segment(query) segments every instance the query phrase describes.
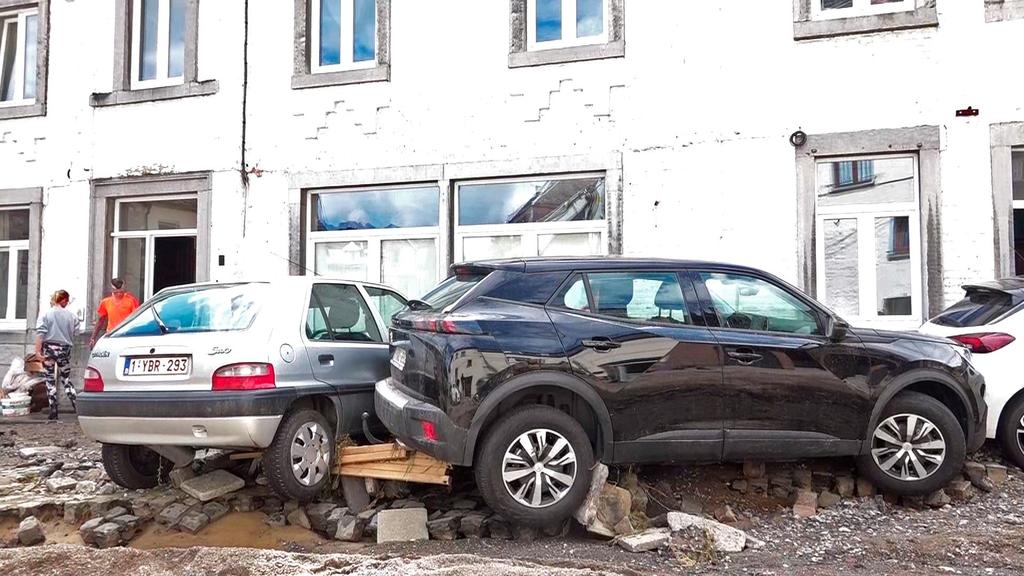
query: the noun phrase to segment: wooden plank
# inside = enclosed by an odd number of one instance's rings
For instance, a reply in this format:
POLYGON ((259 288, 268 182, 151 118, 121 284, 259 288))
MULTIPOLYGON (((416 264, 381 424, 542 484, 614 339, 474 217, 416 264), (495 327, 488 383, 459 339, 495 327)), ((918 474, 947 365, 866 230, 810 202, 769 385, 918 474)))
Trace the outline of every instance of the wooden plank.
POLYGON ((425 483, 443 485, 450 485, 450 477, 446 475, 422 474, 414 474, 403 472, 377 471, 365 471, 358 473, 352 473, 346 469, 342 469, 339 475, 348 476, 355 476, 366 477, 389 480, 395 480, 419 483, 425 483))
POLYGON ((447 467, 427 464, 419 465, 374 463, 376 464, 365 464, 342 467, 340 471, 350 475, 354 475, 365 472, 368 473, 378 471, 420 473, 447 474, 447 467))
POLYGON ((229 457, 230 460, 238 460, 257 459, 262 458, 263 452, 247 452, 245 453, 232 453, 229 457))
POLYGON ((393 446, 389 446, 386 451, 375 451, 369 452, 363 451, 355 452, 347 449, 342 449, 338 460, 341 465, 355 464, 369 462, 395 460, 402 460, 410 457, 410 451, 404 448, 393 446))

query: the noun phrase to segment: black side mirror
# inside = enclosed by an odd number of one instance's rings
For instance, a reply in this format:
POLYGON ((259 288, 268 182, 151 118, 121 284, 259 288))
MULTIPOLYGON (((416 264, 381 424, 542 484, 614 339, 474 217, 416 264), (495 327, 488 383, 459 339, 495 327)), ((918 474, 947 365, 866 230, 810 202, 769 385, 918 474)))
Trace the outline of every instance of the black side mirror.
POLYGON ((850 327, 845 321, 835 317, 831 317, 827 319, 826 335, 829 340, 836 342, 843 340, 846 336, 850 327))

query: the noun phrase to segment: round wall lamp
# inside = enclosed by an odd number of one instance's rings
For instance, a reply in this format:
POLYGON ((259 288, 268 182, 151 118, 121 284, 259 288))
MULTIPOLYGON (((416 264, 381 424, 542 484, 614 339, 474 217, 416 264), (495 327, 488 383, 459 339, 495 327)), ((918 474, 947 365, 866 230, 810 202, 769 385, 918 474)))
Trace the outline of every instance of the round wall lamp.
POLYGON ((800 129, 792 134, 789 139, 790 143, 795 147, 799 148, 805 144, 807 140, 807 134, 800 129))

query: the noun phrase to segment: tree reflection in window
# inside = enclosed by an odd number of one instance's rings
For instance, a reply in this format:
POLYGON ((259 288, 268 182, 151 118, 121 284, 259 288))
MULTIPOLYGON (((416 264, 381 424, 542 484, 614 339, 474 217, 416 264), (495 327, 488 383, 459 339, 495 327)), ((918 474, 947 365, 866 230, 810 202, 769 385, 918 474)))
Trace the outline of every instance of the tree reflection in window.
POLYGON ((605 219, 605 178, 583 178, 536 181, 507 182, 465 185, 459 187, 459 225, 505 224, 599 220, 605 219))

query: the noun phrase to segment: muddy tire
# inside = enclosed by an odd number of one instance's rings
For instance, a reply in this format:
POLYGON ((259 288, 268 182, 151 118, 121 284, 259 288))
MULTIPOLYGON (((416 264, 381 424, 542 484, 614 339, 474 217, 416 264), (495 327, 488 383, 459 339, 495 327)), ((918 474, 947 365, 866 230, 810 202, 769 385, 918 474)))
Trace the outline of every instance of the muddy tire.
POLYGON ((589 438, 580 424, 571 416, 552 407, 539 405, 522 407, 501 417, 490 429, 478 450, 474 468, 477 485, 483 497, 492 509, 510 522, 538 527, 548 526, 570 516, 582 503, 589 488, 593 464, 593 451, 589 438))
POLYGON ((1018 467, 1024 468, 1024 397, 1020 397, 1005 406, 1003 410, 997 435, 1005 456, 1018 467))
POLYGON ((274 439, 264 455, 263 464, 269 486, 280 495, 286 498, 306 502, 313 500, 330 480, 330 474, 333 463, 334 433, 324 416, 314 409, 298 409, 288 413, 281 422, 274 439))
POLYGON ((904 392, 895 397, 883 411, 869 441, 871 445, 869 452, 857 458, 858 469, 883 492, 912 496, 929 494, 945 486, 953 477, 961 472, 966 456, 966 442, 963 430, 953 413, 935 398, 918 393, 904 392))
POLYGON ((168 473, 173 469, 173 463, 158 454, 145 446, 134 446, 114 444, 102 444, 102 459, 106 473, 114 483, 128 489, 146 489, 155 487, 161 483, 166 482, 168 473))

